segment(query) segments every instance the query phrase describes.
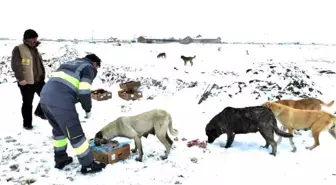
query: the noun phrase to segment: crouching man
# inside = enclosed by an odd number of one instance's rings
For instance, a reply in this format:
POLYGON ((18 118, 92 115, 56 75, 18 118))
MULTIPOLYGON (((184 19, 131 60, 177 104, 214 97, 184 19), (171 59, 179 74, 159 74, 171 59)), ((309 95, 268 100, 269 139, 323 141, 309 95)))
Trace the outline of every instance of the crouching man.
POLYGON ((67 147, 67 141, 69 140, 73 148, 82 167, 81 171, 83 174, 101 171, 106 165, 102 163, 98 163, 94 161, 92 152, 90 151, 88 142, 83 131, 76 109, 75 104, 79 101, 86 114, 85 118, 89 118, 91 115, 91 109, 92 105, 90 93, 91 85, 97 74, 97 70, 101 64, 101 59, 94 54, 89 54, 83 58, 72 61, 61 65, 51 76, 51 77, 42 90, 40 97, 40 104, 42 109, 52 128, 52 132, 54 143, 54 150, 55 168, 62 169, 67 165, 73 162, 73 158, 68 156, 66 151, 67 147))

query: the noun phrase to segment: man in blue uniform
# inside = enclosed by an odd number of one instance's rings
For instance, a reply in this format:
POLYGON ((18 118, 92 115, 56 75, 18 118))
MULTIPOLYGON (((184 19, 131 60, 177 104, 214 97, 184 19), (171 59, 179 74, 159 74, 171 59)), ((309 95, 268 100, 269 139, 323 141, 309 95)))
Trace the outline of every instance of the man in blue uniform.
POLYGON ((88 142, 83 131, 76 109, 75 104, 79 101, 86 114, 85 118, 89 118, 91 115, 91 110, 92 104, 90 91, 91 85, 97 74, 97 70, 100 66, 101 62, 100 58, 94 54, 90 54, 82 58, 78 59, 61 65, 51 76, 49 80, 41 91, 40 100, 41 107, 52 128, 52 131, 54 143, 54 148, 55 168, 62 169, 67 165, 73 162, 73 158, 68 156, 66 151, 67 147, 67 141, 69 140, 73 148, 82 167, 81 171, 83 174, 101 171, 106 165, 102 163, 98 163, 94 161, 92 152, 90 151, 88 142))

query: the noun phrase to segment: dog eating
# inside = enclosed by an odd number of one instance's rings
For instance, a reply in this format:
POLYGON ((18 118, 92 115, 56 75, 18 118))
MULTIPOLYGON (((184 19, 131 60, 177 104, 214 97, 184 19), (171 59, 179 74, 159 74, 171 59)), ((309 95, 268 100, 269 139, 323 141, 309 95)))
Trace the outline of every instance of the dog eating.
POLYGON ((208 138, 208 143, 213 143, 217 138, 223 134, 227 134, 227 140, 225 148, 229 148, 232 144, 234 140, 236 134, 240 134, 255 133, 259 131, 262 136, 266 141, 266 145, 262 147, 267 148, 271 145, 272 147, 272 152, 269 154, 276 156, 277 150, 277 144, 274 139, 274 132, 278 135, 291 138, 293 135, 282 131, 278 128, 276 119, 271 110, 264 106, 255 106, 251 107, 238 108, 228 107, 224 108, 221 112, 214 116, 206 126, 205 130, 208 138))
POLYGON ((147 138, 149 134, 156 135, 159 140, 166 148, 165 155, 160 157, 162 160, 167 159, 171 149, 173 141, 168 134, 168 129, 172 136, 178 136, 178 130, 173 128, 171 115, 167 111, 159 109, 154 109, 137 115, 131 116, 127 116, 119 117, 115 120, 109 123, 97 132, 94 139, 94 143, 97 145, 106 144, 112 139, 116 137, 125 137, 134 140, 135 144, 135 148, 131 150, 133 154, 138 151, 139 156, 135 159, 140 162, 143 160, 143 151, 142 146, 141 137, 145 137, 147 138))

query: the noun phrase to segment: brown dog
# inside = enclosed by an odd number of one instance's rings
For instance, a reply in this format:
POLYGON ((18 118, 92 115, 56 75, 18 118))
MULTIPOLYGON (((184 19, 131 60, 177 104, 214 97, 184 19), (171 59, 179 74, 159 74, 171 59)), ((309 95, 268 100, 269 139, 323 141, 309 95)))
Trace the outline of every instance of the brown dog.
POLYGON ((196 58, 196 54, 194 57, 186 57, 182 55, 181 58, 184 62, 184 65, 186 65, 189 60, 190 63, 192 67, 193 65, 193 59, 196 58))
POLYGON ((279 103, 296 109, 313 110, 321 110, 322 106, 321 105, 325 106, 330 107, 334 104, 334 100, 327 104, 322 101, 322 100, 315 98, 304 98, 306 99, 294 100, 287 99, 276 101, 275 102, 275 103, 279 103))
MULTIPOLYGON (((327 104, 322 101, 322 100, 315 98, 304 98, 306 99, 294 100, 287 99, 275 101, 273 102, 278 103, 297 109, 310 110, 321 110, 322 108, 321 104, 322 105, 325 106, 330 107, 334 104, 334 100, 327 104)), ((286 128, 282 127, 282 130, 286 130, 286 128)), ((309 128, 305 129, 303 130, 309 130, 309 128)), ((281 142, 281 138, 280 141, 278 140, 280 142, 281 142)), ((300 133, 295 133, 298 134, 300 133)))
MULTIPOLYGON (((274 116, 278 119, 280 123, 288 129, 290 134, 293 134, 294 129, 298 129, 311 128, 314 141, 314 145, 305 148, 311 150, 320 145, 319 139, 319 135, 321 131, 328 129, 330 134, 336 139, 336 127, 331 126, 336 124, 336 117, 331 114, 321 110, 305 110, 295 109, 278 103, 270 102, 265 102, 264 105, 272 110, 274 116)), ((292 151, 295 152, 296 148, 292 138, 290 138, 290 143, 293 149, 292 151)))
POLYGON ((158 53, 157 58, 166 58, 166 53, 164 52, 159 54, 158 53))

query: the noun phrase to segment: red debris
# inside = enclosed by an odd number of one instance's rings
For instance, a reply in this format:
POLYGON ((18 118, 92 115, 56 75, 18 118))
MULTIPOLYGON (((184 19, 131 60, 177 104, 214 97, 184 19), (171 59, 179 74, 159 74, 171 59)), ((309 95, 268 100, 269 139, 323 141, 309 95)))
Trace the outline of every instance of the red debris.
MULTIPOLYGON (((188 141, 187 144, 188 147, 197 146, 201 148, 206 149, 207 145, 207 141, 199 141, 199 139, 195 139, 195 140, 188 141)), ((174 141, 178 141, 179 140, 176 136, 174 139, 174 141)), ((180 139, 183 141, 187 141, 187 139, 185 138, 180 139)))
POLYGON ((207 142, 205 141, 201 141, 203 142, 200 142, 198 146, 205 149, 207 146, 207 142))
POLYGON ((194 139, 196 140, 192 140, 187 143, 187 146, 190 147, 197 145, 199 145, 199 139, 194 139))
POLYGON ((207 142, 205 141, 200 142, 199 139, 194 139, 196 140, 192 140, 187 143, 187 146, 190 147, 195 146, 199 146, 200 148, 204 148, 204 150, 207 146, 207 142))

